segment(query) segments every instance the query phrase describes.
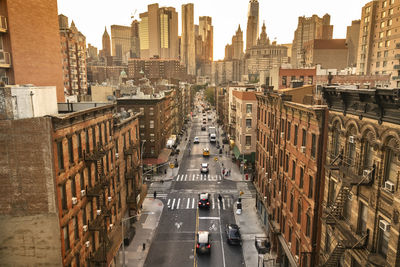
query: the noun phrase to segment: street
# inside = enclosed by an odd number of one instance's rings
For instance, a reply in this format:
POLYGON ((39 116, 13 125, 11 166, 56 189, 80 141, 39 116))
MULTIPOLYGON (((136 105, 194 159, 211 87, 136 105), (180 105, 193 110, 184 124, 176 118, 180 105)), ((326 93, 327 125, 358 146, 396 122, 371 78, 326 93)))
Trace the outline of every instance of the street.
MULTIPOLYGON (((231 246, 226 242, 225 225, 229 223, 236 223, 234 213, 239 190, 236 183, 223 178, 220 161, 214 159, 218 153, 215 143, 210 145, 208 131, 201 130, 203 114, 199 113, 193 119, 189 138, 190 142, 184 151, 178 174, 174 176, 170 186, 162 191, 157 191, 157 197, 164 203, 164 207, 157 230, 151 245, 144 266, 244 266, 244 260, 241 246, 231 246), (196 253, 196 235, 198 231, 210 231, 211 254, 200 255, 196 253), (198 209, 199 193, 209 193, 209 209, 198 209), (209 174, 200 174, 201 163, 209 163, 209 174), (210 157, 203 157, 203 148, 209 148, 210 157), (199 144, 192 144, 195 136, 199 137, 199 144), (222 202, 217 201, 219 193, 222 197, 222 202)), ((211 125, 211 121, 207 121, 207 128, 211 125)), ((214 112, 210 113, 215 117, 214 112)))

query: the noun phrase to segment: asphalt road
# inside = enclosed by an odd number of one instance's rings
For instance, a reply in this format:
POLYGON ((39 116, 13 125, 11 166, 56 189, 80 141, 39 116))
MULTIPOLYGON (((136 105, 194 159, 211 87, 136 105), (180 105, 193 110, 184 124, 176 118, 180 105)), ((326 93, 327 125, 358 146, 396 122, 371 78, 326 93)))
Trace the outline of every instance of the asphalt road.
POLYGON ((233 208, 236 203, 237 190, 235 182, 223 179, 221 173, 219 162, 214 160, 217 150, 215 146, 209 143, 207 131, 201 131, 202 119, 202 114, 198 114, 192 125, 190 140, 197 136, 201 139, 199 144, 190 144, 191 152, 186 148, 178 175, 173 180, 169 192, 163 196, 164 208, 156 234, 151 246, 145 263, 146 267, 175 266, 189 266, 226 267, 245 266, 241 247, 228 245, 224 231, 225 225, 229 223, 235 223, 234 212, 233 208), (198 255, 195 250, 196 234, 199 231, 209 231, 211 235, 211 255, 198 255), (197 209, 198 194, 202 192, 211 193, 210 210, 197 209), (204 162, 209 163, 209 175, 200 175, 200 165, 204 162), (203 157, 202 152, 204 147, 209 147, 211 156, 207 158, 203 157), (217 198, 219 193, 223 196, 223 200, 220 204, 217 198))

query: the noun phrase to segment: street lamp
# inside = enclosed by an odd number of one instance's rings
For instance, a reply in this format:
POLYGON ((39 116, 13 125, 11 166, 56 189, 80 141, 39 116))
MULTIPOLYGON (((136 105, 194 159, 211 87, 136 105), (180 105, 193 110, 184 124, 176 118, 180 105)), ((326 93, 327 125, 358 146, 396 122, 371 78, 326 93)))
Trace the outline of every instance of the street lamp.
POLYGON ((142 214, 154 214, 154 212, 143 212, 143 213, 132 216, 126 218, 122 218, 121 220, 121 224, 122 246, 123 251, 122 260, 122 267, 125 267, 125 254, 124 237, 124 222, 133 218, 137 217, 142 214))

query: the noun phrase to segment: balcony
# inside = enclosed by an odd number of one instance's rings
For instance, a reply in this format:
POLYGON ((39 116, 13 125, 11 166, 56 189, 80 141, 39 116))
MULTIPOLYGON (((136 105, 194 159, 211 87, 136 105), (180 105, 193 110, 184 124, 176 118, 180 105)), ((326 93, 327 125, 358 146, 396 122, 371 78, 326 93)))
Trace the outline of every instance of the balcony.
POLYGON ((89 152, 84 154, 84 160, 88 162, 93 161, 97 161, 104 157, 106 155, 106 151, 103 146, 98 143, 96 147, 95 147, 91 153, 89 152))
POLYGON ((3 33, 7 32, 8 27, 7 26, 7 18, 3 16, 0 16, 0 32, 4 32, 3 33))
POLYGON ((103 217, 101 213, 101 215, 97 215, 95 219, 94 220, 89 222, 89 231, 101 231, 104 227, 104 215, 103 217))
POLYGON ((96 197, 100 197, 103 191, 103 187, 101 183, 96 183, 95 186, 87 188, 89 187, 86 186, 86 196, 90 198, 96 197))
POLYGON ((400 65, 395 65, 392 67, 396 70, 400 70, 400 65))
POLYGON ((371 186, 373 183, 375 175, 375 165, 367 169, 359 170, 356 168, 354 159, 347 157, 343 157, 341 153, 336 156, 331 155, 330 159, 334 159, 330 163, 326 165, 326 168, 332 171, 338 171, 339 175, 342 179, 343 183, 347 184, 351 186, 353 185, 360 186, 360 185, 371 186))
POLYGON ((10 68, 11 66, 11 60, 10 53, 8 52, 0 51, 0 68, 10 68))
POLYGON ((90 257, 90 261, 97 266, 103 266, 102 263, 105 266, 109 266, 113 260, 114 257, 122 241, 121 236, 121 227, 119 224, 118 226, 114 226, 113 230, 107 234, 105 233, 102 234, 103 240, 100 245, 94 253, 91 253, 90 257))

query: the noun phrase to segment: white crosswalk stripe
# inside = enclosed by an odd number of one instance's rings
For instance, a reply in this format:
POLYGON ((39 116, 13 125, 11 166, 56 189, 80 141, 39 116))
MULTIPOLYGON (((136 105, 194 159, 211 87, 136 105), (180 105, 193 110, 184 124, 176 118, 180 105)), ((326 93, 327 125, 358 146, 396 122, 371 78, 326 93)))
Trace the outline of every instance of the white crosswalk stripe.
MULTIPOLYGON (((171 209, 171 210, 186 209, 197 209, 197 202, 196 198, 185 197, 183 198, 169 198, 167 201, 167 207, 171 209)), ((234 201, 230 198, 232 197, 224 197, 222 198, 222 202, 220 203, 217 197, 212 194, 210 194, 210 208, 213 209, 217 209, 226 210, 232 207, 234 203, 234 201)))
MULTIPOLYGON (((157 193, 156 198, 166 199, 168 195, 167 193, 157 193)), ((146 196, 146 198, 153 198, 154 196, 153 197, 153 192, 150 193, 150 191, 146 196)))
POLYGON ((175 181, 180 182, 187 182, 198 181, 207 182, 216 181, 220 181, 222 180, 222 176, 218 174, 214 175, 206 174, 178 174, 174 179, 175 181))

